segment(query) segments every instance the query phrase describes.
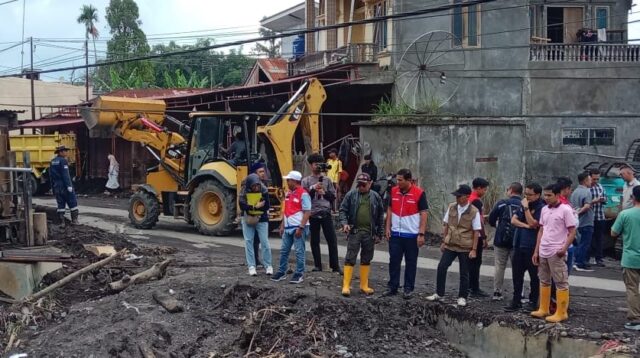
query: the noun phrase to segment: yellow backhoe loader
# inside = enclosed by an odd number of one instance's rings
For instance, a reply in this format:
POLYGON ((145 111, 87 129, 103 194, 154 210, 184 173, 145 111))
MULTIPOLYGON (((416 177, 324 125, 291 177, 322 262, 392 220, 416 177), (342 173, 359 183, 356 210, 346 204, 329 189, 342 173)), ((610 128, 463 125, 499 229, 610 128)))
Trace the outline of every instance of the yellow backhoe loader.
POLYGON ((304 143, 304 149, 307 153, 319 151, 319 113, 327 94, 318 79, 309 79, 304 82, 296 93, 263 125, 259 125, 260 118, 255 115, 233 115, 223 112, 194 112, 189 114, 191 122, 187 125, 166 114, 164 101, 101 96, 97 98, 91 106, 84 109, 82 115, 88 128, 95 132, 112 133, 126 140, 141 143, 158 161, 158 165, 147 170, 146 183, 138 186, 130 200, 129 219, 136 228, 151 229, 157 222, 160 214, 181 218, 194 225, 202 233, 208 235, 227 235, 237 227, 237 198, 242 180, 246 177, 250 165, 256 161, 264 161, 270 174, 271 181, 269 187, 271 209, 269 215, 271 226, 279 225, 282 217, 282 205, 284 198, 284 184, 281 177, 293 169, 294 141, 301 147, 304 143), (226 139, 237 132, 242 133, 247 155, 245 160, 235 162, 223 156, 226 139), (179 129, 172 131, 163 126, 169 122, 179 129))

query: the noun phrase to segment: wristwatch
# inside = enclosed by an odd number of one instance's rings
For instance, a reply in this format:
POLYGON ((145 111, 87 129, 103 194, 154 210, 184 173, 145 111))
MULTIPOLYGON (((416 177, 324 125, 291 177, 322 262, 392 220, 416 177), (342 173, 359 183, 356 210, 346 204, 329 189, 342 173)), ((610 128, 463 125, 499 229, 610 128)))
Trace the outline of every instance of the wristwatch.
POLYGON ((524 207, 523 209, 524 211, 528 211, 530 209, 528 207, 524 207))

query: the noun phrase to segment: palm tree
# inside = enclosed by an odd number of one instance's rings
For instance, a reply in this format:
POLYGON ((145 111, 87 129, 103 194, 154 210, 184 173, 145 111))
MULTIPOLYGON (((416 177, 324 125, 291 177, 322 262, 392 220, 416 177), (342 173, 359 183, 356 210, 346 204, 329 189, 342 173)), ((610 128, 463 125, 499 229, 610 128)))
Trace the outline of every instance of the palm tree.
POLYGON ((95 26, 95 23, 99 21, 98 18, 98 10, 92 5, 83 5, 80 11, 81 13, 77 19, 77 22, 85 25, 86 32, 85 34, 88 41, 90 34, 93 40, 94 54, 95 60, 97 63, 97 53, 95 41, 99 36, 99 32, 95 26))

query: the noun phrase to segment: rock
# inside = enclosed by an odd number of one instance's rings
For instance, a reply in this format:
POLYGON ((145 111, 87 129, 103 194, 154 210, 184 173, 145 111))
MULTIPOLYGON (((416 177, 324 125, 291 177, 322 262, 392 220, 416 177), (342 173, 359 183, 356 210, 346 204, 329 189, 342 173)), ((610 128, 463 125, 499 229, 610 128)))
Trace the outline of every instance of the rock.
POLYGON ((603 333, 602 336, 603 339, 608 339, 612 336, 608 333, 603 333))
POLYGON ((225 289, 226 288, 226 284, 222 284, 220 287, 220 288, 225 289))
POLYGON ((508 324, 504 321, 500 321, 499 324, 501 326, 505 326, 508 324))
POLYGON ((602 338, 602 334, 599 332, 595 331, 588 333, 588 337, 591 339, 595 339, 598 340, 602 338))
POLYGON ((565 331, 561 331, 560 334, 560 336, 565 337, 569 336, 567 335, 569 334, 565 331))
POLYGON ((542 329, 546 327, 545 326, 544 324, 540 324, 539 326, 538 324, 538 329, 542 329))
POLYGON ((259 353, 263 350, 259 347, 256 347, 255 349, 255 353, 259 353))
POLYGON ((428 340, 424 342, 424 345, 428 347, 429 346, 430 346, 434 343, 433 340, 428 340))
POLYGON ((478 322, 480 323, 477 323, 477 327, 480 329, 482 329, 484 326, 482 322, 478 322))

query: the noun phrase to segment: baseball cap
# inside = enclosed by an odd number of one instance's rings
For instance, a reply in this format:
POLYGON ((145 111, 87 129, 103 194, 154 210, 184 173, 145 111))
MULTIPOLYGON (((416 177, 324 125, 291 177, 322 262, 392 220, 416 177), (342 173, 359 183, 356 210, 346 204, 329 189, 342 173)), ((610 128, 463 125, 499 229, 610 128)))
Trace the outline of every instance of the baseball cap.
POLYGON ((62 151, 67 151, 70 149, 65 146, 66 145, 63 145, 56 147, 54 153, 56 153, 56 154, 62 151))
POLYGON ((291 171, 285 176, 282 177, 285 179, 289 179, 299 181, 303 180, 302 179, 302 175, 300 172, 296 171, 291 171))
POLYGON ((457 197, 462 196, 471 195, 472 191, 472 189, 467 185, 463 185, 460 185, 457 190, 451 193, 453 195, 457 197))
POLYGON ((371 181, 371 177, 366 173, 362 173, 357 176, 356 181, 360 183, 361 182, 367 183, 371 181))

